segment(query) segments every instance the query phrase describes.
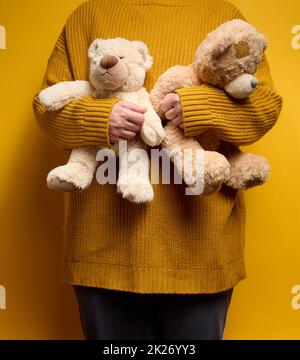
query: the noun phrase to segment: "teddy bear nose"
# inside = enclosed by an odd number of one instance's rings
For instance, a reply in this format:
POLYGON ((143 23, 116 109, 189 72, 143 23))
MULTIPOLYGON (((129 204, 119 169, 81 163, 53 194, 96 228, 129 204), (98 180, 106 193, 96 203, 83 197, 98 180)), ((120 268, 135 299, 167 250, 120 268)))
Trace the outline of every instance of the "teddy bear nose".
POLYGON ((251 81, 251 85, 254 90, 256 88, 258 84, 258 80, 255 78, 254 77, 251 81))
POLYGON ((109 69, 116 65, 118 63, 118 59, 115 56, 111 55, 105 55, 101 60, 100 65, 101 63, 101 66, 107 69, 109 69))

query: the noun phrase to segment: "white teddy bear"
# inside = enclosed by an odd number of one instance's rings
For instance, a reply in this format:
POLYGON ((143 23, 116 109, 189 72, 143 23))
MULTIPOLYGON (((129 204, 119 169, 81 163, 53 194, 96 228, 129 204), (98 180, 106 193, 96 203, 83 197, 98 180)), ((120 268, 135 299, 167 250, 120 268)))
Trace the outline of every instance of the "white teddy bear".
MULTIPOLYGON (((130 160, 130 153, 136 149, 147 149, 147 145, 154 146, 160 145, 164 138, 164 131, 160 118, 152 107, 149 95, 144 87, 146 73, 151 67, 153 61, 146 44, 140 41, 132 41, 123 38, 97 39, 93 41, 88 51, 88 56, 90 60, 90 81, 81 80, 58 83, 41 91, 39 95, 40 100, 47 110, 54 111, 61 109, 68 104, 85 96, 91 95, 97 98, 116 98, 148 108, 144 115, 145 120, 140 132, 134 139, 127 142, 127 154, 118 151, 118 144, 113 145, 112 149, 119 155, 120 161, 119 174, 117 184, 118 191, 123 197, 134 203, 142 203, 151 201, 154 196, 153 189, 149 179, 149 161, 148 156, 139 158, 138 165, 136 160, 130 160)), ((47 183, 49 188, 62 191, 72 191, 76 189, 85 190, 91 183, 97 166, 96 155, 100 147, 81 147, 72 150, 67 164, 57 167, 48 174, 47 183)))

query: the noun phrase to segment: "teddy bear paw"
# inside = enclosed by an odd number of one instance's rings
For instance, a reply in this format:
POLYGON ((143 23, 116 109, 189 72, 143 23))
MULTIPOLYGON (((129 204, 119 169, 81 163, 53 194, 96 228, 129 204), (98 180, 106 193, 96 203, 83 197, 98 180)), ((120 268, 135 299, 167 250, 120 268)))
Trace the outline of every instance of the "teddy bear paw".
POLYGON ((212 194, 219 190, 223 184, 229 179, 230 173, 230 165, 226 157, 219 153, 214 151, 206 151, 204 157, 204 187, 202 195, 207 195, 212 194))
POLYGON ((141 130, 141 136, 144 142, 151 147, 160 145, 162 142, 165 136, 165 132, 161 124, 154 124, 149 122, 145 122, 141 130))
POLYGON ((60 191, 67 192, 71 192, 77 190, 83 190, 87 188, 90 184, 92 180, 93 175, 85 165, 81 163, 70 163, 65 165, 57 167, 50 172, 47 177, 47 185, 50 189, 60 191))
POLYGON ((241 153, 231 160, 231 171, 230 176, 226 183, 226 185, 234 189, 239 190, 245 190, 253 187, 258 185, 262 185, 268 178, 270 173, 270 167, 269 163, 266 158, 256 155, 249 153, 241 153))
POLYGON ((152 201, 154 197, 154 194, 153 189, 150 183, 144 183, 146 184, 140 183, 142 184, 118 184, 118 193, 121 193, 123 198, 129 200, 130 202, 137 203, 146 203, 152 201))

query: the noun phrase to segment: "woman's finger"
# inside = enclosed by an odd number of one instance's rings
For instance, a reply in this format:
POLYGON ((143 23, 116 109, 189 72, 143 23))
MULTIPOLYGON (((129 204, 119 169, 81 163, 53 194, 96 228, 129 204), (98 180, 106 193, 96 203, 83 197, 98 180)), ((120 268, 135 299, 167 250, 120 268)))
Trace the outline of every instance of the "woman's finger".
POLYGON ((175 106, 175 105, 178 101, 178 95, 174 93, 169 93, 171 94, 167 94, 163 100, 162 100, 160 104, 161 108, 162 111, 166 112, 175 106))
POLYGON ((178 126, 182 124, 183 120, 181 115, 178 116, 170 122, 176 126, 178 126))
POLYGON ((136 135, 136 133, 131 131, 125 130, 126 129, 122 130, 121 135, 120 133, 120 137, 122 137, 126 139, 133 139, 136 135))
POLYGON ((166 112, 165 111, 165 115, 166 119, 171 120, 175 119, 178 115, 178 111, 177 109, 173 107, 174 108, 172 108, 166 112))
POLYGON ((145 107, 140 106, 130 102, 126 102, 122 101, 123 102, 120 102, 122 106, 126 108, 135 112, 141 113, 145 113, 147 110, 147 108, 145 107))
POLYGON ((136 112, 129 109, 126 109, 126 118, 127 122, 130 122, 140 126, 142 126, 144 122, 144 115, 141 113, 136 112))
POLYGON ((136 133, 140 131, 141 127, 142 126, 135 123, 128 121, 127 121, 124 127, 124 129, 129 131, 134 132, 136 133))

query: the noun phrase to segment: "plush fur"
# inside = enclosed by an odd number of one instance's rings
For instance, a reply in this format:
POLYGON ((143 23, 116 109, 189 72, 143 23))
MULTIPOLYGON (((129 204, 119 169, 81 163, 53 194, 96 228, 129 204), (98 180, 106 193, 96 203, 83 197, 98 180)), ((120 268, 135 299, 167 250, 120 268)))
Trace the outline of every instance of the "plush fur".
POLYGON ((261 61, 263 53, 267 46, 267 41, 264 35, 258 33, 254 27, 242 20, 234 19, 223 24, 213 31, 208 34, 197 50, 193 65, 200 76, 202 82, 223 88, 229 83, 244 73, 254 74, 261 61))
MULTIPOLYGON (((164 131, 159 117, 152 106, 149 95, 144 87, 146 72, 152 67, 152 57, 149 55, 147 45, 140 41, 131 41, 121 38, 94 40, 88 51, 88 56, 90 60, 90 81, 73 81, 59 83, 43 90, 39 95, 40 100, 47 110, 59 110, 71 102, 79 99, 88 94, 98 98, 117 98, 121 100, 131 102, 147 108, 145 115, 145 120, 140 133, 136 138, 127 142, 127 151, 118 151, 118 144, 113 146, 120 159, 119 175, 117 183, 118 192, 125 198, 134 203, 143 203, 151 201, 154 196, 153 189, 149 179, 149 160, 146 152, 138 152, 141 156, 137 159, 134 150, 146 150, 147 146, 158 146, 164 138, 164 131), (109 72, 106 71, 106 64, 109 64, 109 72)), ((96 154, 100 147, 80 147, 72 150, 67 164, 57 167, 48 174, 47 181, 49 188, 62 191, 84 190, 91 184, 97 165, 96 154)))
MULTIPOLYGON (((160 103, 167 94, 175 91, 176 89, 204 84, 214 85, 224 89, 232 97, 242 99, 250 95, 257 88, 258 81, 253 75, 258 68, 267 45, 267 39, 244 20, 234 19, 223 24, 207 35, 198 48, 193 63, 187 66, 176 65, 170 68, 160 76, 150 94, 153 105, 159 115, 163 117, 163 113, 160 108, 160 103)), ((196 138, 185 138, 183 131, 169 123, 165 127, 165 136, 162 146, 168 154, 172 155, 172 160, 188 186, 195 186, 189 181, 195 168, 191 169, 191 175, 183 171, 181 158, 185 148, 204 150, 204 185, 202 194, 210 194, 218 190, 223 183, 235 189, 246 189, 264 183, 268 177, 270 170, 269 162, 263 157, 241 152, 238 147, 228 145, 222 154, 220 150, 221 142, 210 129, 196 138)))

